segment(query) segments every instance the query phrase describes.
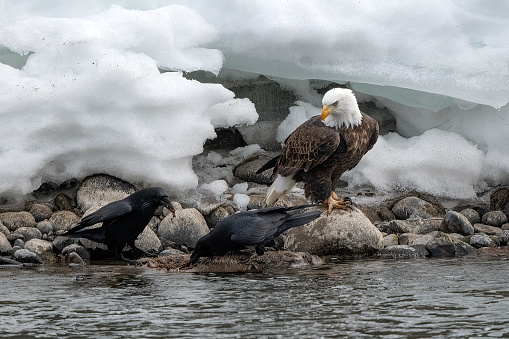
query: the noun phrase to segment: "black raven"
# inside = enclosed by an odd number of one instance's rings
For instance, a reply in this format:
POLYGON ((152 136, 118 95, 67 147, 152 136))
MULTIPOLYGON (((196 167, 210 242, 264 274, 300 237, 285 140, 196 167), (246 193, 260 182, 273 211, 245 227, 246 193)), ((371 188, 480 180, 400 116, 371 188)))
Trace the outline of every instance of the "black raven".
POLYGON ((262 255, 265 250, 264 245, 288 229, 295 227, 300 226, 312 221, 321 215, 321 211, 313 211, 301 214, 298 213, 304 208, 317 205, 301 205, 292 207, 277 206, 254 210, 240 212, 227 217, 218 222, 214 229, 208 234, 199 239, 195 248, 190 258, 189 264, 195 264, 200 257, 205 257, 220 256, 232 251, 236 251, 254 247, 258 255, 262 255))
POLYGON ((135 240, 149 222, 158 206, 162 205, 168 209, 175 216, 174 209, 167 195, 161 187, 150 187, 138 191, 121 200, 110 203, 106 205, 94 212, 82 218, 77 225, 62 235, 71 238, 85 238, 97 242, 106 244, 109 250, 115 253, 117 260, 125 260, 121 252, 127 243, 133 249, 137 249, 134 244, 135 240), (84 229, 90 226, 102 222, 102 226, 98 228, 84 229))

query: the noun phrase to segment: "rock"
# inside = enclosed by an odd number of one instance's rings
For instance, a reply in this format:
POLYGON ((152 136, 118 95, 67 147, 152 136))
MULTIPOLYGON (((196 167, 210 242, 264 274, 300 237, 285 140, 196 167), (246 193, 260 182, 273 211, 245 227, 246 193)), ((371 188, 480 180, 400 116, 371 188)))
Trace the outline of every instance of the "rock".
MULTIPOLYGON (((316 255, 372 255, 383 247, 383 238, 380 232, 359 209, 353 206, 352 210, 344 211, 335 210, 329 216, 325 213, 320 217, 312 222, 302 226, 289 230, 284 238, 284 248, 292 251, 307 252, 316 255)), ((315 210, 326 211, 319 207, 314 207, 309 210, 315 210)))
POLYGON ((394 245, 385 248, 379 251, 376 256, 383 259, 413 259, 423 257, 416 249, 407 245, 394 245))
POLYGON ((485 213, 482 217, 482 223, 486 225, 492 226, 499 227, 508 222, 508 218, 503 211, 493 211, 485 213))
POLYGON ((17 239, 19 239, 23 240, 24 238, 25 237, 21 234, 15 233, 9 233, 11 234, 7 235, 7 239, 11 242, 13 242, 17 239))
POLYGON ((436 231, 423 235, 412 242, 412 245, 424 245, 425 249, 428 251, 430 256, 437 257, 453 257, 456 255, 456 251, 454 243, 451 237, 447 234, 440 231, 436 231))
POLYGON ((25 242, 21 239, 16 239, 15 241, 14 239, 13 246, 15 246, 21 248, 25 248, 25 242))
POLYGON ((470 245, 476 248, 485 247, 496 247, 496 245, 494 242, 488 235, 484 234, 474 234, 470 239, 470 245))
POLYGON ((215 227, 218 222, 224 218, 235 213, 235 211, 232 206, 228 205, 224 205, 220 206, 214 210, 208 215, 205 218, 209 228, 211 228, 215 227))
POLYGON ((476 254, 476 248, 465 242, 458 240, 453 239, 454 244, 455 248, 455 255, 458 256, 464 256, 476 254))
POLYGON ((161 242, 157 236, 154 232, 150 227, 145 227, 145 228, 135 241, 135 246, 139 249, 145 252, 150 254, 154 254, 159 253, 162 247, 161 242))
POLYGON ((86 263, 77 252, 70 252, 69 254, 65 256, 65 262, 71 265, 73 265, 71 264, 83 266, 87 264, 86 263))
POLYGON ((5 235, 6 234, 0 233, 0 252, 1 254, 8 253, 12 250, 12 246, 5 235))
POLYGON ((492 247, 482 247, 477 250, 477 253, 481 256, 485 257, 500 258, 505 259, 509 258, 509 247, 498 248, 492 247))
POLYGON ((52 244, 56 252, 57 253, 61 253, 64 248, 69 245, 74 243, 75 241, 75 239, 65 237, 61 236, 56 236, 52 243, 52 244))
POLYGON ((471 224, 467 217, 460 213, 453 211, 448 211, 445 216, 444 221, 445 230, 450 233, 458 233, 464 235, 470 235, 474 234, 474 228, 471 224))
POLYGON ((435 218, 423 219, 413 214, 413 216, 405 220, 393 220, 388 223, 385 232, 390 233, 394 233, 399 234, 403 233, 426 234, 435 231, 443 231, 443 218, 435 218))
POLYGON ((83 181, 78 189, 76 198, 78 206, 82 211, 86 211, 95 205, 99 205, 103 206, 114 201, 120 200, 135 192, 136 191, 135 187, 131 184, 112 176, 100 174, 102 175, 95 175, 88 177, 83 181))
POLYGON ((35 204, 30 208, 29 213, 32 214, 36 222, 39 222, 50 218, 53 213, 51 209, 47 206, 42 204, 35 204))
POLYGON ((414 233, 404 233, 399 235, 399 245, 410 245, 413 241, 419 237, 419 235, 414 233))
POLYGON ((424 219, 434 217, 443 217, 445 213, 443 208, 434 205, 426 201, 416 197, 410 196, 400 200, 393 206, 392 211, 395 215, 397 217, 404 220, 409 218, 413 214, 418 216, 424 219))
POLYGON ((383 237, 383 245, 384 247, 388 247, 398 245, 398 236, 394 234, 390 234, 388 235, 383 237))
POLYGON ((88 239, 83 238, 79 238, 79 242, 77 242, 89 251, 91 260, 92 259, 103 259, 108 258, 114 256, 114 254, 109 251, 107 245, 100 243, 94 242, 88 239))
POLYGON ((504 246, 508 244, 509 242, 509 230, 501 230, 503 231, 499 234, 498 235, 500 242, 501 245, 504 246))
POLYGON ((503 224, 501 227, 502 230, 509 230, 509 223, 505 223, 507 224, 503 224))
POLYGON ((16 230, 15 233, 20 234, 24 237, 24 241, 26 242, 32 239, 42 239, 42 234, 37 228, 33 227, 21 227, 16 230))
POLYGON ((493 211, 500 211, 504 209, 507 204, 509 204, 509 188, 504 187, 498 189, 490 195, 490 210, 493 211))
POLYGON ((34 217, 29 212, 24 211, 20 212, 6 212, 0 214, 0 221, 5 226, 12 232, 19 228, 24 227, 35 227, 36 223, 34 217))
POLYGON ((378 213, 382 221, 388 221, 395 220, 396 218, 396 216, 394 214, 387 206, 383 205, 381 206, 380 207, 378 213))
POLYGON ((474 224, 475 233, 484 233, 488 235, 496 235, 502 232, 502 229, 498 227, 491 226, 482 224, 474 224))
POLYGON ((266 150, 273 151, 278 151, 282 149, 281 143, 276 140, 277 130, 280 123, 279 121, 259 121, 253 125, 245 126, 247 125, 241 126, 238 129, 247 144, 259 144, 259 146, 266 150))
POLYGON ((471 225, 482 222, 478 212, 476 210, 469 208, 466 209, 464 209, 459 213, 465 216, 469 221, 471 225))
POLYGON ((209 229, 203 216, 197 209, 191 208, 187 208, 176 212, 175 218, 169 215, 162 220, 158 227, 157 234, 160 237, 179 244, 184 244, 189 247, 194 248, 198 240, 209 232, 209 229))
POLYGON ((217 257, 207 258, 200 258, 197 264, 189 269, 183 268, 189 261, 190 255, 175 255, 152 258, 144 258, 137 261, 144 265, 153 268, 166 269, 172 271, 187 270, 188 272, 211 273, 230 273, 253 272, 279 272, 285 269, 289 269, 315 267, 324 263, 319 257, 301 252, 277 251, 267 251, 264 255, 260 256, 253 255, 253 252, 247 251, 240 251, 217 257))
POLYGON ((207 139, 204 145, 204 149, 208 150, 209 149, 217 149, 232 148, 243 147, 247 145, 243 138, 240 132, 235 128, 215 128, 216 137, 212 139, 207 139))
POLYGON ((37 255, 37 254, 26 249, 18 249, 14 254, 14 259, 22 263, 26 263, 41 264, 45 262, 37 255))
POLYGON ((270 185, 273 181, 272 176, 272 168, 261 173, 257 174, 256 171, 264 165, 271 158, 269 157, 263 156, 259 156, 251 157, 247 159, 235 167, 233 171, 234 176, 241 180, 248 182, 254 182, 260 184, 270 185))
POLYGON ((73 205, 72 204, 72 199, 67 195, 63 193, 60 193, 55 196, 53 203, 56 209, 60 211, 66 210, 69 211, 73 211, 74 209, 73 205))
POLYGON ((7 236, 7 235, 11 234, 10 233, 9 229, 0 222, 0 233, 1 233, 7 236))
POLYGON ((159 257, 166 256, 180 255, 184 255, 185 253, 177 249, 171 248, 164 250, 159 253, 158 255, 159 257))
MULTIPOLYGON (((291 192, 279 198, 277 202, 273 206, 294 206, 306 204, 311 203, 301 194, 291 192)), ((247 207, 248 210, 253 209, 258 209, 263 208, 264 201, 265 197, 265 194, 250 194, 250 201, 247 207)))
POLYGON ((45 234, 48 235, 53 234, 53 224, 48 220, 44 220, 37 223, 36 227, 44 236, 45 234))
POLYGON ((382 220, 379 215, 377 211, 374 207, 365 205, 356 205, 357 208, 362 211, 367 218, 375 225, 381 222, 382 220))
POLYGON ((53 231, 56 232, 61 231, 65 231, 73 227, 80 219, 76 214, 70 211, 58 211, 53 214, 49 220, 53 227, 53 231))
POLYGON ((77 253, 82 260, 90 260, 90 254, 83 246, 76 244, 71 244, 62 249, 61 254, 67 257, 71 253, 77 253))
POLYGON ((53 248, 52 243, 44 240, 38 239, 33 239, 25 242, 25 249, 37 254, 45 263, 52 262, 56 262, 56 257, 53 252, 53 248))

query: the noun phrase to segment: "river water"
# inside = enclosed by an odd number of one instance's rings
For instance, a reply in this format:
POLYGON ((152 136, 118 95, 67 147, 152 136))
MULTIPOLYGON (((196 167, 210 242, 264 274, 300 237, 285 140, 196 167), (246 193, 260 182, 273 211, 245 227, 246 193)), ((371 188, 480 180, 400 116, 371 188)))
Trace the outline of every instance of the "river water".
POLYGON ((495 260, 475 258, 453 258, 449 259, 421 259, 408 261, 358 260, 332 262, 313 269, 298 269, 266 274, 220 274, 170 273, 165 271, 128 266, 90 265, 82 267, 48 266, 30 269, 0 268, 0 338, 145 338, 210 337, 272 338, 311 337, 354 337, 415 338, 430 337, 457 338, 480 337, 509 337, 509 262, 501 259, 495 260))

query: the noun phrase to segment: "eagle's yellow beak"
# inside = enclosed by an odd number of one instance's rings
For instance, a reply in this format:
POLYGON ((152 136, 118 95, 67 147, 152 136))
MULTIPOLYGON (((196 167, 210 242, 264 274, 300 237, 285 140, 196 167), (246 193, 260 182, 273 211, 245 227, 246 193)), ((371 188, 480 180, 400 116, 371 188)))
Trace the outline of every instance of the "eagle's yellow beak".
POLYGON ((322 116, 322 120, 325 121, 326 118, 331 112, 326 104, 325 106, 324 104, 321 115, 322 116))

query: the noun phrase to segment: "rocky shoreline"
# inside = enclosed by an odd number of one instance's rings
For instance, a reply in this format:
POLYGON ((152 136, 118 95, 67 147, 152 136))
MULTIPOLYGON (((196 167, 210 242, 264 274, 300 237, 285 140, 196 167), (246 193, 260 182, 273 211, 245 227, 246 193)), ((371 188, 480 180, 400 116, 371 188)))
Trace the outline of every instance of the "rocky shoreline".
MULTIPOLYGON (((312 223, 290 230, 275 241, 272 247, 276 251, 268 251, 263 257, 253 257, 248 253, 233 254, 219 258, 204 258, 189 271, 202 272, 264 271, 270 269, 314 266, 323 262, 322 258, 330 256, 349 258, 354 257, 371 257, 389 259, 406 259, 430 257, 448 257, 478 255, 509 257, 509 189, 501 186, 491 194, 489 204, 470 206, 460 205, 446 210, 434 197, 415 193, 384 201, 375 205, 355 205, 350 211, 334 211, 329 217, 322 207, 310 207, 324 211, 323 215, 312 223)), ((75 194, 67 194, 48 188, 43 195, 52 197, 50 202, 43 202, 36 199, 25 203, 24 209, 8 211, 8 207, 2 206, 0 216, 0 265, 22 263, 27 265, 52 264, 85 265, 96 260, 111 256, 104 245, 95 243, 85 239, 71 239, 60 236, 64 231, 71 227, 83 216, 112 201, 123 198, 136 190, 134 185, 107 175, 95 175, 76 183, 75 194)), ((142 265, 176 271, 183 267, 198 239, 209 232, 219 220, 236 212, 235 203, 225 203, 217 199, 214 203, 197 204, 193 207, 183 207, 177 202, 172 202, 176 210, 176 216, 161 208, 156 213, 152 220, 136 241, 136 246, 155 257, 137 260, 142 265)), ((287 196, 280 204, 293 205, 307 203, 299 192, 287 196)), ((250 193, 248 208, 260 208, 262 193, 250 193)))

